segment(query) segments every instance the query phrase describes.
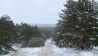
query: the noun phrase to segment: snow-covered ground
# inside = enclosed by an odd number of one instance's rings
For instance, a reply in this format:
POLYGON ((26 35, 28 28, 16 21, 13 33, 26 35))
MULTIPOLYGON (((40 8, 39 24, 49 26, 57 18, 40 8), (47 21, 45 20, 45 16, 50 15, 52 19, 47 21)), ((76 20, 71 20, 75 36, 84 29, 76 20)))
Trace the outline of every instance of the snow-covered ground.
MULTIPOLYGON (((50 40, 46 40, 48 41, 46 42, 44 47, 32 48, 16 48, 18 50, 16 52, 12 52, 6 55, 0 55, 3 56, 98 56, 98 51, 96 49, 98 49, 98 47, 94 47, 95 49, 94 50, 90 51, 77 51, 73 49, 65 48, 59 48, 53 44, 55 43, 50 40)), ((16 47, 12 47, 14 48, 16 47)))

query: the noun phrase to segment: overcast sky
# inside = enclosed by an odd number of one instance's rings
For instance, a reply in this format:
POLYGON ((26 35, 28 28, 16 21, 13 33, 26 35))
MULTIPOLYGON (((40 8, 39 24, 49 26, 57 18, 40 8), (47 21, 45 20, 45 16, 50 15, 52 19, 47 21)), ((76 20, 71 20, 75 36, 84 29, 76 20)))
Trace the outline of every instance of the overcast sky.
POLYGON ((59 16, 58 15, 61 10, 62 8, 63 10, 63 5, 65 2, 65 0, 0 0, 0 16, 1 16, 5 14, 9 15, 15 23, 25 22, 31 24, 55 24, 59 18, 59 16))

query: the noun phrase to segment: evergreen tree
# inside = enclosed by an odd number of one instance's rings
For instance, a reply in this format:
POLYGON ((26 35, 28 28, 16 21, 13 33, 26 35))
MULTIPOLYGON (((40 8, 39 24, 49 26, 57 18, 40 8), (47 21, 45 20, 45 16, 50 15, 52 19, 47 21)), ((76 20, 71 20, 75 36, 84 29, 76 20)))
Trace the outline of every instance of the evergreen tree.
POLYGON ((64 12, 60 14, 60 18, 62 19, 58 22, 56 29, 55 39, 54 37, 54 39, 59 46, 68 47, 82 48, 82 49, 86 48, 87 49, 92 47, 90 47, 91 45, 91 39, 94 38, 94 34, 95 36, 94 31, 95 33, 94 28, 95 27, 97 20, 97 11, 94 10, 94 7, 92 2, 88 0, 80 0, 76 1, 72 0, 68 0, 67 2, 68 3, 63 6, 67 7, 63 10, 61 11, 64 12))
POLYGON ((12 49, 11 47, 11 43, 10 45, 12 38, 14 38, 15 32, 15 27, 13 21, 9 20, 11 19, 9 16, 5 15, 1 17, 0 20, 0 51, 3 51, 1 50, 5 51, 8 49, 12 49), (1 49, 3 48, 6 49, 6 50, 1 49))
POLYGON ((70 0, 66 2, 68 3, 63 6, 67 7, 63 10, 61 11, 64 12, 60 14, 61 21, 60 19, 57 25, 56 32, 56 37, 55 35, 56 39, 55 41, 58 43, 56 44, 59 44, 60 46, 64 46, 67 47, 73 44, 71 43, 70 43, 72 38, 73 37, 71 36, 76 34, 76 29, 75 29, 78 23, 77 16, 77 2, 75 1, 70 0))

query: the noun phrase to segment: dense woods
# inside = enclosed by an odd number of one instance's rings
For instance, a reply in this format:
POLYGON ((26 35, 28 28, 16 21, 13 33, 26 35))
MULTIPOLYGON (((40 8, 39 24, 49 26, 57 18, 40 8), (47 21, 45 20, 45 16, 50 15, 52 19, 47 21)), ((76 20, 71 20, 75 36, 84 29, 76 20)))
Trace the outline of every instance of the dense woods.
POLYGON ((13 50, 13 48, 11 46, 16 43, 21 44, 22 44, 22 47, 39 47, 44 46, 44 42, 45 42, 47 38, 50 38, 50 36, 54 35, 52 34, 53 30, 51 31, 52 30, 47 28, 49 27, 39 27, 36 25, 32 25, 25 23, 17 24, 13 24, 15 23, 11 20, 10 16, 6 15, 4 15, 0 17, 0 53, 8 53, 9 50, 13 50))

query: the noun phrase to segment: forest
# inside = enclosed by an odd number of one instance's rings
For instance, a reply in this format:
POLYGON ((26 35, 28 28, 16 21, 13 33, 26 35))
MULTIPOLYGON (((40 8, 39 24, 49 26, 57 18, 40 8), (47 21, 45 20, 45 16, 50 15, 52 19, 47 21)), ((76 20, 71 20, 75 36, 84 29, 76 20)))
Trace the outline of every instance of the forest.
POLYGON ((21 48, 25 48, 30 47, 32 48, 37 47, 43 47, 45 45, 45 41, 50 38, 56 43, 54 44, 60 48, 73 48, 77 50, 93 50, 94 47, 98 46, 98 2, 97 2, 94 0, 76 0, 78 1, 72 0, 67 0, 66 3, 65 5, 64 3, 64 10, 63 8, 59 14, 60 20, 59 19, 56 25, 57 26, 51 27, 43 27, 36 25, 26 23, 22 22, 20 24, 16 23, 16 24, 14 23, 10 16, 6 15, 1 16, 0 19, 0 54, 6 54, 10 52, 8 51, 16 51, 11 47, 16 44, 21 44, 21 48))
POLYGON ((45 40, 51 37, 52 37, 53 33, 53 31, 54 27, 40 27, 42 26, 38 27, 37 25, 31 25, 26 23, 16 24, 11 20, 10 16, 6 15, 4 15, 0 17, 0 53, 5 53, 3 54, 9 53, 7 52, 13 50, 13 48, 11 46, 16 43, 21 44, 23 45, 20 47, 39 47, 44 46, 44 44, 45 40))

